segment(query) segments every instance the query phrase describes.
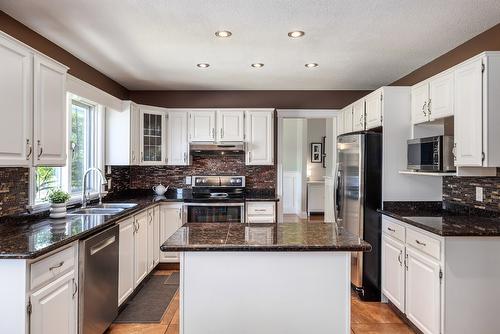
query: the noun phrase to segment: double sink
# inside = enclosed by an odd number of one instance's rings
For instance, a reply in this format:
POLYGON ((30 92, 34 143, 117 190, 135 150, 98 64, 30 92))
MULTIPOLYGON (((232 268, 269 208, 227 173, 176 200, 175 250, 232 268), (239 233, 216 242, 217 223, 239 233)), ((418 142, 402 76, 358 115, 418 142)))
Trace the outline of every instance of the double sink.
POLYGON ((114 215, 120 213, 125 210, 130 209, 138 205, 134 203, 104 203, 106 204, 101 204, 89 207, 77 209, 68 213, 68 215, 114 215))

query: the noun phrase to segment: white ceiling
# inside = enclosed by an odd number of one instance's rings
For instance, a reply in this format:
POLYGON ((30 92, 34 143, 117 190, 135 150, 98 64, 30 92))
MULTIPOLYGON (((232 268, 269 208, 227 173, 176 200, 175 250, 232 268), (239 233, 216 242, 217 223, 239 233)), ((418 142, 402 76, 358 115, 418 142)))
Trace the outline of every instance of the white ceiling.
POLYGON ((52 41, 131 90, 147 89, 188 90, 251 89, 306 89, 373 89, 392 82, 494 25, 500 21, 500 8, 498 0, 316 0, 45 0, 0 0, 0 9, 52 41), (214 31, 228 29, 234 34, 228 39, 215 38, 214 31), (286 33, 298 29, 306 31, 305 37, 291 40, 286 33), (306 69, 304 63, 315 62, 320 64, 319 68, 306 69), (262 62, 266 65, 260 69, 249 67, 252 62, 262 62), (202 69, 195 67, 200 62, 210 62, 210 68, 202 69))

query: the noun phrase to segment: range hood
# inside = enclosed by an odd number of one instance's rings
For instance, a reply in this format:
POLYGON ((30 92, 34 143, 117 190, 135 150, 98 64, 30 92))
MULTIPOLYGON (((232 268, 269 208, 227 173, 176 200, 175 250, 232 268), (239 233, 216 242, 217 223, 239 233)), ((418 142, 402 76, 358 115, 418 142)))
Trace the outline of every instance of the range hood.
POLYGON ((190 146, 190 154, 193 156, 204 156, 227 155, 243 155, 245 152, 245 146, 243 142, 227 142, 225 143, 192 143, 190 146))

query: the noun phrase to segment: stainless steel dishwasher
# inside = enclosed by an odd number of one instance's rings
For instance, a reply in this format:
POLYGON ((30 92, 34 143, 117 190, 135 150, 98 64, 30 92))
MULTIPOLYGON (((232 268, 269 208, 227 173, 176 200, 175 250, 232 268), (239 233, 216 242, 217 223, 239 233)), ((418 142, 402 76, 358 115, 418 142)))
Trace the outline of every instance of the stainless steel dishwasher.
POLYGON ((79 299, 79 334, 102 334, 110 325, 117 315, 118 303, 119 236, 119 227, 116 225, 79 242, 79 280, 80 284, 79 299))

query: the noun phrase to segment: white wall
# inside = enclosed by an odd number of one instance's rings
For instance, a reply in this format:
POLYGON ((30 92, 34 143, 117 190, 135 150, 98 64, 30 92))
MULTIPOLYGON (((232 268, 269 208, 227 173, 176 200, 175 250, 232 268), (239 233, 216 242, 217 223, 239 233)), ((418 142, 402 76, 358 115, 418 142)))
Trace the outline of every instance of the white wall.
POLYGON ((309 180, 314 181, 318 180, 323 181, 326 171, 322 163, 311 163, 311 143, 322 143, 323 137, 326 136, 326 119, 308 119, 307 122, 307 171, 309 180))
POLYGON ((302 160, 303 156, 302 152, 302 145, 301 136, 299 136, 299 131, 301 130, 302 124, 305 121, 301 119, 284 119, 283 124, 283 171, 301 171, 302 167, 302 160))

